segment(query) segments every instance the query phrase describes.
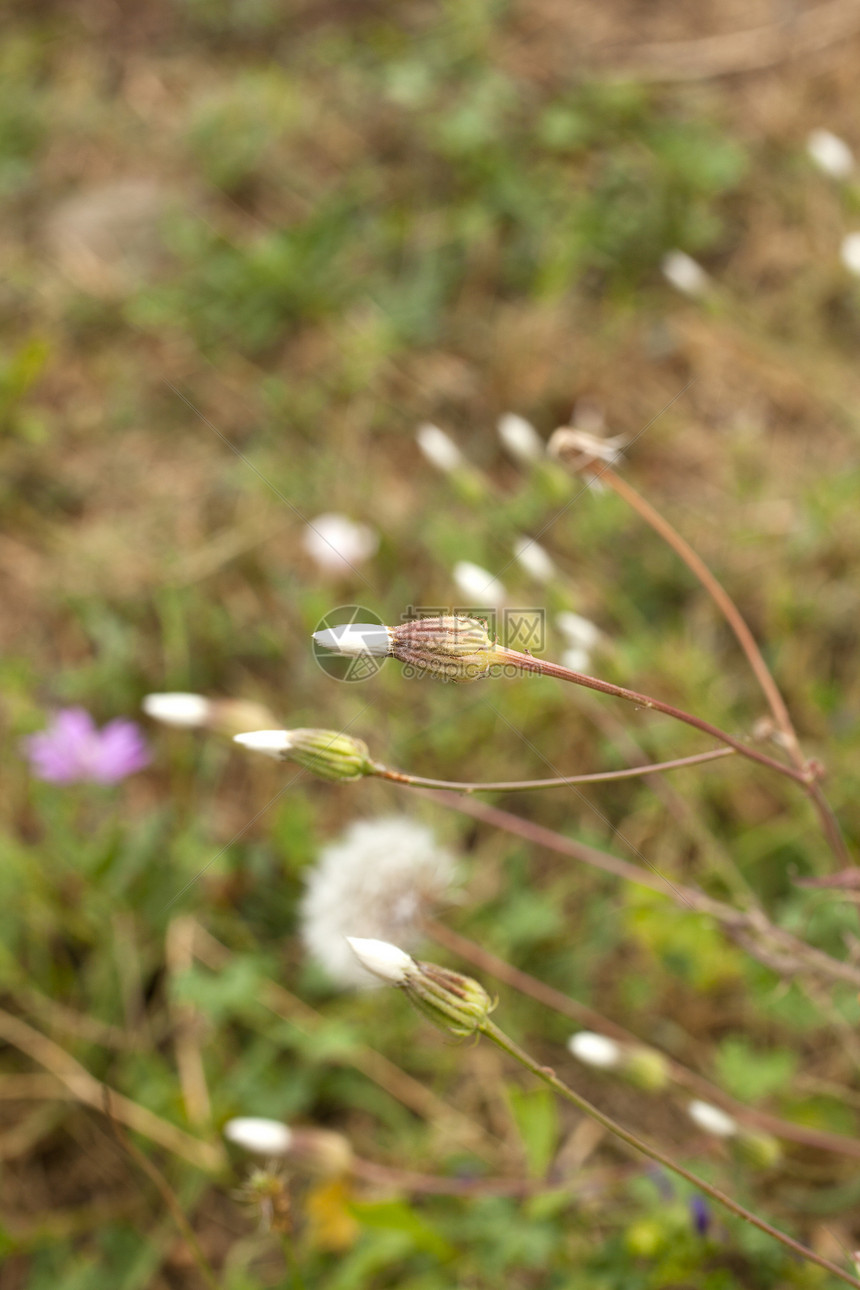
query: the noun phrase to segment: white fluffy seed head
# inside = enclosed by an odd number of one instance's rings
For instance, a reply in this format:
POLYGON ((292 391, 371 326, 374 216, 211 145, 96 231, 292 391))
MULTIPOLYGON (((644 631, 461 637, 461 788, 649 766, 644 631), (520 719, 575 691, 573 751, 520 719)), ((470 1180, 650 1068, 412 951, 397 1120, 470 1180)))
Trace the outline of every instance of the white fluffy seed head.
POLYGON ((358 657, 366 655, 385 656, 389 654, 391 646, 391 634, 389 628, 379 624, 352 623, 321 630, 313 633, 313 638, 319 646, 341 654, 358 657))
POLYGON ((567 1046, 572 1055, 585 1064, 601 1069, 613 1069, 621 1063, 623 1053, 620 1045, 613 1040, 596 1032, 580 1031, 569 1038, 567 1046))
POLYGON ((711 281, 710 277, 700 264, 687 254, 679 250, 673 250, 665 255, 661 263, 662 273, 671 286, 681 293, 694 298, 704 296, 710 288, 711 281))
POLYGON ((444 473, 449 473, 463 467, 464 459, 460 450, 451 438, 436 425, 428 423, 420 426, 416 432, 416 443, 427 461, 444 473))
POLYGON ((545 448, 544 442, 532 424, 523 417, 513 413, 506 413, 497 421, 497 431, 500 441, 512 457, 524 464, 531 464, 544 456, 545 448))
POLYGON ((300 906, 301 936, 308 953, 334 982, 345 987, 372 988, 379 982, 362 967, 346 940, 348 936, 385 941, 411 948, 420 938, 423 921, 449 889, 454 879, 454 859, 427 827, 403 814, 354 822, 342 836, 324 848, 316 865, 307 874, 305 893, 300 906))
POLYGON ((279 761, 284 760, 286 754, 292 746, 292 736, 290 731, 284 730, 261 730, 234 735, 234 741, 246 748, 269 756, 279 761))
POLYGON ((525 572, 537 581, 545 583, 553 581, 556 576, 555 566, 546 549, 530 537, 522 536, 517 539, 513 548, 515 558, 525 572))
POLYGON ((826 129, 815 129, 807 136, 807 153, 820 170, 835 179, 844 180, 850 178, 855 166, 854 154, 848 144, 838 136, 826 129))
POLYGON ((153 719, 165 725, 183 728, 197 728, 205 725, 209 717, 212 705, 210 700, 198 694, 182 692, 150 693, 143 698, 142 705, 143 712, 153 719))
POLYGON ((843 265, 854 275, 860 276, 860 232, 855 231, 846 235, 841 244, 840 254, 843 265))
POLYGON ((721 1109, 706 1102, 698 1100, 692 1100, 687 1107, 688 1114, 695 1124, 704 1131, 718 1137, 731 1137, 737 1132, 738 1126, 735 1120, 721 1109))
POLYGON ((303 547, 323 573, 344 574, 373 556, 379 547, 379 535, 367 525, 354 522, 344 515, 336 513, 326 513, 316 517, 306 525, 302 538, 303 547))
POLYGON ((347 936, 346 941, 362 967, 387 984, 401 985, 415 969, 415 963, 411 956, 391 943, 371 938, 359 938, 347 936))
POLYGON ((227 1140, 253 1153, 269 1156, 285 1155, 289 1149, 292 1139, 292 1132, 288 1126, 278 1121, 260 1117, 238 1117, 228 1121, 222 1130, 227 1140))
POLYGON ((454 566, 453 577, 459 593, 474 607, 497 607, 505 602, 507 595, 506 589, 499 579, 482 567, 469 561, 460 561, 454 566))

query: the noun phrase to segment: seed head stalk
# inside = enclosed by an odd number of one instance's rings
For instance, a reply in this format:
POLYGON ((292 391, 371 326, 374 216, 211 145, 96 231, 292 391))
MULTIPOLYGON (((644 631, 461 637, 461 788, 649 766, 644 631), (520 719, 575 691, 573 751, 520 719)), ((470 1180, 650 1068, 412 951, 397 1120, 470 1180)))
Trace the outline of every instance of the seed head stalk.
POLYGON ((630 506, 667 544, 690 570, 717 606, 736 638, 767 702, 792 764, 799 773, 798 778, 817 813, 824 833, 836 858, 847 867, 853 863, 836 818, 816 777, 808 773, 807 763, 786 703, 778 686, 746 621, 732 598, 701 558, 670 522, 608 464, 600 463, 599 478, 630 506))
POLYGON ((706 720, 655 698, 573 670, 547 660, 503 646, 497 645, 495 662, 513 664, 522 670, 566 681, 621 698, 639 707, 664 713, 715 738, 736 752, 800 783, 805 786, 810 782, 809 771, 793 768, 745 744, 706 720))
POLYGON ((673 1160, 659 1149, 626 1129, 560 1080, 553 1070, 540 1064, 519 1046, 487 1017, 481 1023, 480 1032, 517 1061, 559 1095, 632 1148, 684 1179, 717 1203, 777 1241, 798 1256, 823 1268, 847 1284, 860 1289, 860 1281, 826 1258, 818 1254, 757 1216, 719 1189, 673 1160))

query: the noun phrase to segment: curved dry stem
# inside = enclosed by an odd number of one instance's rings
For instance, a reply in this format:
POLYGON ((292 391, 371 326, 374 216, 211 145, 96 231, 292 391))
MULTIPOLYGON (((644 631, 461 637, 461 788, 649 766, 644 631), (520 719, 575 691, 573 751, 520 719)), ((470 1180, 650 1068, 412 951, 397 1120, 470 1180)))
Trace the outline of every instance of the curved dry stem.
MULTIPOLYGON (((599 478, 630 506, 669 546, 690 570, 715 603, 735 636, 766 699, 789 756, 796 769, 803 773, 806 769, 806 760, 787 706, 779 688, 746 621, 732 598, 701 558, 667 519, 608 465, 602 465, 599 478)), ((850 863, 850 856, 836 818, 819 784, 813 779, 802 775, 801 782, 818 815, 824 834, 837 858, 844 863, 850 863)))
POLYGON ((703 732, 744 756, 806 786, 809 782, 808 773, 792 767, 750 747, 710 722, 655 698, 573 670, 552 662, 503 646, 496 646, 496 660, 501 663, 510 663, 524 671, 565 681, 626 700, 641 708, 660 712, 703 732))

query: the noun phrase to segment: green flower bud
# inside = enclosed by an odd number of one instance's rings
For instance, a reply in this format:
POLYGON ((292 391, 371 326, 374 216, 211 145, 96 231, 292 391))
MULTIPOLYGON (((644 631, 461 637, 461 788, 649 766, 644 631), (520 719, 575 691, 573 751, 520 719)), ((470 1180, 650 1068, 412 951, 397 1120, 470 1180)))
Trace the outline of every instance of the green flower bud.
POLYGON ((659 1092, 669 1084, 670 1072, 668 1060, 659 1052, 647 1046, 632 1046, 624 1050, 620 1069, 621 1073, 627 1077, 631 1083, 648 1092, 659 1092))
POLYGON ((782 1149, 778 1140, 771 1135, 761 1131, 753 1131, 742 1128, 733 1140, 733 1147, 736 1154, 743 1163, 762 1169, 770 1169, 779 1164, 782 1157, 782 1149))
POLYGON ((480 984, 473 979, 451 970, 430 963, 416 962, 417 971, 405 980, 403 987, 413 1005, 438 1027, 458 1037, 468 1036, 480 1030, 497 1004, 480 984))
POLYGON ((416 619, 389 629, 391 637, 391 654, 401 661, 440 679, 458 682, 472 681, 487 674, 492 663, 497 661, 497 647, 490 637, 484 624, 477 619, 455 616, 444 616, 436 618, 416 619))
POLYGON ((300 728, 292 730, 260 730, 235 736, 235 741, 252 750, 262 752, 279 760, 291 760, 323 779, 343 782, 355 780, 372 773, 372 764, 369 757, 369 749, 364 741, 341 732, 309 728, 300 728))

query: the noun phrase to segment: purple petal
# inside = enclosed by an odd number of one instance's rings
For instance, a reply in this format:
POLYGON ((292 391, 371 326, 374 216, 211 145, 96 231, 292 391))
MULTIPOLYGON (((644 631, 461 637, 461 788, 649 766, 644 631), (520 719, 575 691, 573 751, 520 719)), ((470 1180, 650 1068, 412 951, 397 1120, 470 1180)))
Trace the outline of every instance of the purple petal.
POLYGON ((59 711, 47 729, 24 740, 22 746, 33 772, 37 777, 50 782, 65 783, 88 780, 100 783, 113 783, 148 765, 149 753, 139 728, 135 723, 121 718, 112 721, 100 731, 96 728, 92 718, 83 708, 75 707, 59 711))
POLYGON ((90 777, 100 783, 112 783, 140 770, 149 763, 150 755, 139 727, 134 723, 122 718, 117 718, 107 724, 98 735, 90 759, 90 777))

